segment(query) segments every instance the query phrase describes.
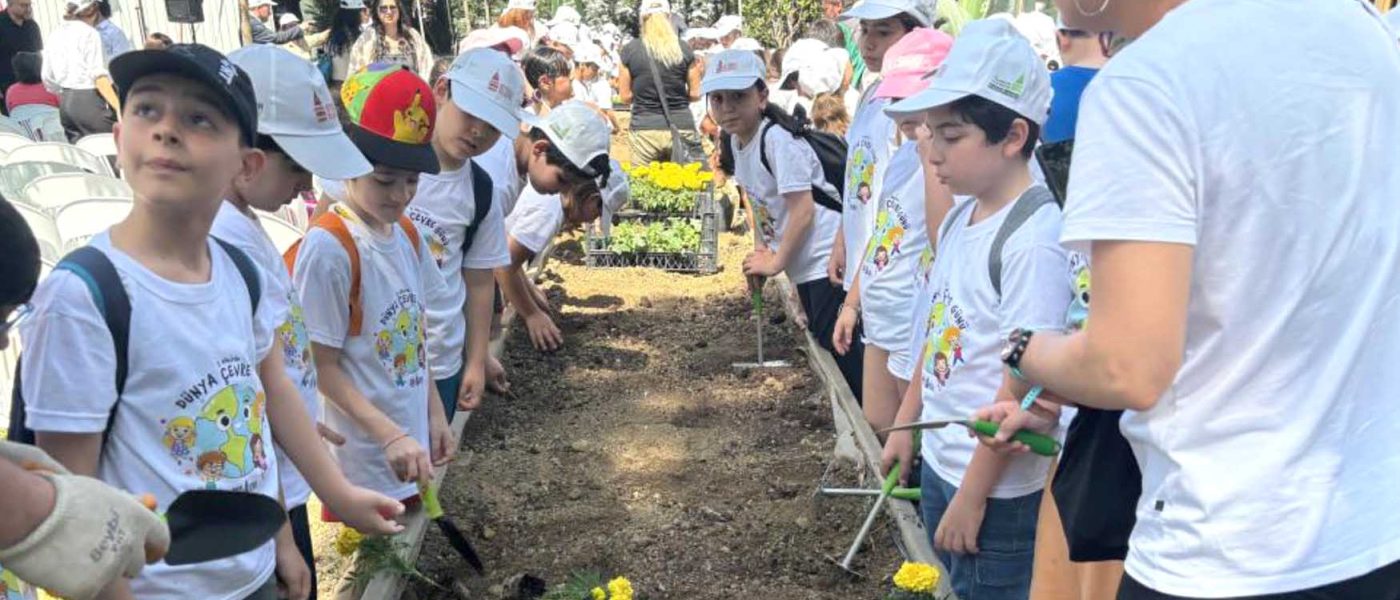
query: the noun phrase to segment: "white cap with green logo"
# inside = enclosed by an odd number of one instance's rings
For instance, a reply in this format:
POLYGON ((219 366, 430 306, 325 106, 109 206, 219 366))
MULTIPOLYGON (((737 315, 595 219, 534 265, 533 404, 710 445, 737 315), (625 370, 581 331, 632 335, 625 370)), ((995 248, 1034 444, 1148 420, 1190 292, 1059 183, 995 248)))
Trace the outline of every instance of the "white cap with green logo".
POLYGON ((1009 21, 1002 19, 983 19, 966 24, 926 90, 887 107, 885 112, 892 115, 914 113, 949 104, 965 97, 975 95, 1008 108, 1042 126, 1048 115, 1052 91, 1047 68, 1028 40, 1017 32, 1009 21))

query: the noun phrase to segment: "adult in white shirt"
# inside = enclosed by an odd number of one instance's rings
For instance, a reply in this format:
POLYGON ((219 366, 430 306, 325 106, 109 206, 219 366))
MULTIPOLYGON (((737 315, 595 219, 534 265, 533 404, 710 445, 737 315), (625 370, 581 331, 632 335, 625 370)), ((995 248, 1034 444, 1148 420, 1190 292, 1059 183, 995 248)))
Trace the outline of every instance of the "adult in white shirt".
POLYGON ((60 118, 68 139, 73 142, 87 135, 112 132, 119 107, 117 95, 107 68, 101 36, 96 28, 99 16, 98 0, 80 0, 68 3, 64 21, 51 35, 43 55, 42 77, 46 86, 60 95, 60 118))
MULTIPOLYGON (((1142 470, 1142 486, 1119 599, 1202 597, 1393 599, 1400 596, 1400 444, 1400 415, 1389 400, 1400 387, 1400 327, 1395 306, 1400 293, 1400 214, 1394 207, 1400 174, 1377 132, 1400 131, 1400 48, 1373 8, 1357 0, 1319 0, 1308 3, 1164 0, 1080 2, 1057 0, 1066 26, 1136 39, 1110 60, 1083 97, 1061 240, 1090 251, 1094 293, 1086 329, 1076 334, 1012 332, 1006 361, 1033 382, 1080 406, 1125 410, 1120 426, 1142 470)), ((1017 412, 1008 429, 1035 422, 1034 416, 1017 412)))
POLYGON ((95 26, 102 41, 104 60, 108 63, 118 55, 132 50, 133 46, 126 33, 111 20, 112 9, 109 1, 103 0, 97 3, 98 11, 98 19, 95 26))

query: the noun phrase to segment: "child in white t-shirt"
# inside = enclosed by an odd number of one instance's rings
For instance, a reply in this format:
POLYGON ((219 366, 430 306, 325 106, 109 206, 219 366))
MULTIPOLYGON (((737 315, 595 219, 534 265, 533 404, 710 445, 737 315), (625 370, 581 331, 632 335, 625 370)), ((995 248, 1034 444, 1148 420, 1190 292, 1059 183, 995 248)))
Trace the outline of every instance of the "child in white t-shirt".
MULTIPOLYGON (((116 390, 114 341, 84 278, 62 269, 47 278, 34 298, 35 314, 21 329, 26 349, 22 377, 29 427, 37 432, 38 444, 75 473, 93 475, 120 489, 154 494, 160 513, 183 491, 198 489, 242 491, 279 496, 277 460, 284 449, 305 473, 324 474, 325 491, 357 526, 379 534, 397 530, 380 515, 402 511, 400 503, 334 481, 335 471, 295 390, 286 377, 275 331, 284 315, 254 291, 271 285, 238 247, 207 235, 226 188, 258 181, 265 156, 256 147, 256 100, 249 76, 219 53, 200 45, 176 45, 167 50, 130 52, 115 59, 110 67, 125 109, 118 138, 123 171, 135 194, 131 215, 89 242, 119 273, 131 305, 127 376, 121 393, 116 390)), ((230 558, 186 566, 152 565, 138 578, 113 584, 106 592, 120 597, 241 599, 275 597, 274 564, 281 578, 305 587, 308 571, 285 528, 278 541, 230 558)))
MULTIPOLYGON (((911 341, 911 356, 918 356, 911 384, 895 418, 897 423, 970 416, 992 400, 1011 395, 1012 383, 1003 379, 1000 350, 1008 332, 1018 327, 1061 328, 1073 294, 1065 275, 1070 267, 1067 255, 1058 243, 1061 216, 1047 188, 1033 182, 1027 165, 1049 107, 1049 75, 1031 45, 1003 21, 976 21, 964 29, 926 90, 886 109, 893 115, 926 114, 931 136, 930 162, 953 193, 973 196, 952 207, 937 235, 935 256, 924 306, 916 306, 910 318, 923 321, 926 334, 911 341)), ((955 593, 964 598, 1026 598, 1029 591, 1038 508, 1051 459, 1034 455, 1007 456, 993 452, 959 428, 929 429, 922 434, 921 510, 933 542, 949 569, 955 593)), ((912 433, 901 431, 889 434, 884 451, 886 469, 897 460, 904 479, 912 460, 912 433)))
MULTIPOLYGON (((769 103, 764 64, 752 51, 730 50, 719 53, 708 60, 701 90, 709 96, 710 114, 730 137, 734 158, 734 178, 748 194, 762 241, 745 259, 742 268, 753 284, 784 271, 795 286, 808 320, 807 328, 829 350, 831 335, 845 291, 825 279, 825 264, 831 250, 832 238, 839 224, 839 214, 816 204, 811 193, 820 186, 834 196, 835 189, 824 179, 821 164, 811 146, 773 119, 791 119, 769 103), (770 167, 762 165, 765 154, 770 167)), ((851 389, 860 389, 860 360, 852 353, 836 358, 851 389)))
POLYGON ((574 57, 576 63, 573 86, 573 98, 587 103, 600 110, 607 120, 612 130, 617 130, 619 125, 613 112, 613 90, 607 79, 602 73, 601 63, 604 61, 602 49, 595 44, 585 43, 579 47, 574 57))
MULTIPOLYGON (((925 165, 919 150, 918 132, 922 130, 923 114, 909 113, 896 119, 903 142, 888 162, 878 202, 874 228, 855 268, 854 284, 848 292, 834 332, 833 345, 838 353, 850 351, 858 323, 863 331, 864 355, 862 407, 867 420, 876 431, 890 427, 909 383, 912 359, 907 349, 912 327, 910 316, 919 287, 913 284, 922 266, 931 264, 930 229, 936 229, 953 200, 948 190, 938 182, 933 168, 925 165), (931 185, 934 193, 926 195, 926 186, 931 185)), ((885 72, 872 97, 898 102, 927 88, 927 74, 935 70, 952 45, 952 37, 936 30, 919 27, 906 35, 885 53, 885 72)))
MULTIPOLYGON (((440 166, 430 144, 436 108, 431 89, 413 73, 397 65, 375 65, 352 76, 341 89, 349 119, 348 134, 375 169, 368 175, 346 180, 346 200, 331 207, 287 256, 293 267, 293 280, 303 305, 321 390, 329 402, 325 409, 326 424, 346 438, 332 452, 352 482, 401 500, 418 501, 419 486, 431 480, 434 466, 445 465, 456 451, 456 441, 433 382, 425 331, 428 319, 426 307, 448 292, 430 252, 405 212, 421 173, 436 173, 440 166)), ((325 520, 336 520, 339 515, 323 510, 325 520)))

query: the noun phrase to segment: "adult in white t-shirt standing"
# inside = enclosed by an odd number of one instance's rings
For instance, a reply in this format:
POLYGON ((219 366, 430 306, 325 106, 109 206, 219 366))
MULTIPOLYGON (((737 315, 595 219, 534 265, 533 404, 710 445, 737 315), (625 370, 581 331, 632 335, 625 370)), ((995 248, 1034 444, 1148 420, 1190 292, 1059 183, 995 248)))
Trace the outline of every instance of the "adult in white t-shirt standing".
MULTIPOLYGON (((1382 133, 1400 130, 1400 48, 1373 8, 1356 0, 1292 3, 1239 0, 1126 2, 1058 0, 1066 26, 1137 39, 1112 58, 1083 98, 1062 240, 1092 251, 1093 293, 1088 326, 1078 334, 1012 331, 1004 362, 1057 395, 1087 407, 1126 410, 1120 425, 1142 470, 1142 487, 1119 599, 1194 597, 1300 598, 1391 599, 1400 597, 1400 415, 1390 400, 1400 385, 1394 357, 1400 354, 1400 213, 1393 207, 1400 179, 1382 133)), ((1005 430, 1036 421, 1021 412, 1005 430)))

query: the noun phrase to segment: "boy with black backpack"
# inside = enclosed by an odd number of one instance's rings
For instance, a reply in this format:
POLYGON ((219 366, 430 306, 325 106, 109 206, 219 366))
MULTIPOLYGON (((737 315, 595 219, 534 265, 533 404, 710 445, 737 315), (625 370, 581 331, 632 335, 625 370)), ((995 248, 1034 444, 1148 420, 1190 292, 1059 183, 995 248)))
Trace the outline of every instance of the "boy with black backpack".
MULTIPOLYGON (((278 497, 277 448, 289 453, 303 473, 337 474, 295 390, 287 384, 275 331, 280 315, 260 300, 264 279, 244 251, 208 234, 227 187, 259 178, 266 156, 256 148, 257 120, 256 99, 248 76, 218 52, 200 45, 177 45, 167 50, 130 52, 114 59, 110 67, 125 110, 119 127, 119 159, 135 197, 131 215, 64 259, 35 294, 33 317, 20 328, 26 346, 20 377, 28 428, 36 431, 37 444, 72 472, 92 475, 131 493, 153 493, 160 513, 183 491, 209 488, 278 497)), ((117 582, 106 590, 111 597, 243 599, 276 597, 275 555, 296 557, 278 566, 305 570, 294 548, 277 552, 273 542, 231 558, 185 566, 153 565, 131 582, 117 582)), ((384 534, 401 529, 385 519, 404 510, 400 503, 340 481, 321 497, 361 530, 384 534)))

